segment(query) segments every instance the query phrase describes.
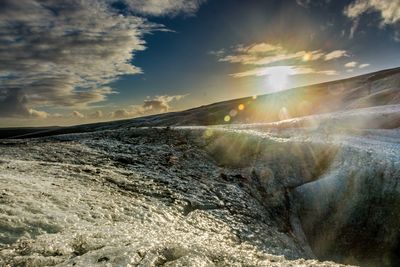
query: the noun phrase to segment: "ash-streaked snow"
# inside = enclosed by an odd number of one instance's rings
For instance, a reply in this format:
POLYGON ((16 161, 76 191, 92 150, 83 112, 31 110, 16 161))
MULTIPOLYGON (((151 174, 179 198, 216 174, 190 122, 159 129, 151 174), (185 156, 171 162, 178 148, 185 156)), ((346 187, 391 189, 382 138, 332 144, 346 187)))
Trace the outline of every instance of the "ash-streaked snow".
POLYGON ((85 134, 76 134, 37 139, 2 141, 0 145, 2 151, 0 164, 1 196, 1 241, 0 264, 7 266, 95 266, 157 266, 221 266, 244 265, 277 266, 330 266, 334 264, 300 259, 313 257, 291 230, 287 220, 278 216, 281 211, 272 206, 282 205, 278 200, 268 209, 263 190, 251 185, 249 170, 226 168, 218 164, 206 150, 207 143, 212 141, 204 136, 204 131, 184 129, 125 129, 85 134))

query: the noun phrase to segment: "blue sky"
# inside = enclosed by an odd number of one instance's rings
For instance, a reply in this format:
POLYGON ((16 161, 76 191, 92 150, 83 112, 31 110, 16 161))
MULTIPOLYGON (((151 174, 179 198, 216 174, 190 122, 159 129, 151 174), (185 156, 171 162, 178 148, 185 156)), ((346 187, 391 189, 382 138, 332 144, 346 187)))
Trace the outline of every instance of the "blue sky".
POLYGON ((0 126, 72 124, 126 118, 189 108, 218 101, 258 94, 262 94, 297 86, 338 79, 378 70, 400 66, 400 3, 390 0, 348 0, 344 1, 282 0, 271 1, 251 0, 178 0, 174 1, 158 0, 122 0, 117 2, 109 0, 88 0, 83 4, 79 1, 73 0, 63 4, 54 0, 22 0, 18 2, 6 0, 0 4, 0 126))

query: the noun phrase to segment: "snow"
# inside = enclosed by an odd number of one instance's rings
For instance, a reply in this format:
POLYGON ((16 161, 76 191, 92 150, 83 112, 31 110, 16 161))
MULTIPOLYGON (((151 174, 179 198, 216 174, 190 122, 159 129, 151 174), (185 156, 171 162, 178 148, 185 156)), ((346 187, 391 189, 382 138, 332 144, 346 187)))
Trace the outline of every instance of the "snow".
MULTIPOLYGON (((225 102, 183 112, 124 121, 46 130, 37 134, 41 138, 0 140, 0 266, 295 266, 341 266, 337 263, 318 261, 316 257, 352 264, 370 264, 376 266, 395 265, 400 235, 398 228, 400 212, 400 106, 397 102, 398 70, 380 80, 373 74, 341 83, 283 92, 284 98, 297 97, 297 92, 319 96, 314 99, 319 105, 316 114, 272 123, 273 114, 263 122, 245 124, 239 118, 236 125, 153 127, 157 125, 189 125, 195 122, 220 122, 225 111, 242 103, 244 99, 225 102), (336 101, 318 103, 319 98, 336 101), (54 133, 71 133, 50 136, 54 133)), ((257 98, 256 107, 263 107, 268 96, 257 98)), ((241 119, 249 112, 246 107, 241 119)))
POLYGON ((248 265, 271 266, 330 266, 334 264, 302 259, 310 256, 290 234, 282 230, 262 203, 252 195, 251 188, 244 189, 235 180, 228 182, 220 177, 222 172, 233 179, 235 171, 220 167, 206 150, 202 149, 203 133, 189 129, 164 130, 160 129, 144 129, 128 130, 124 129, 84 134, 76 134, 29 140, 1 141, 0 176, 1 242, 0 265, 59 266, 155 266, 161 264, 168 266, 233 266, 248 265))

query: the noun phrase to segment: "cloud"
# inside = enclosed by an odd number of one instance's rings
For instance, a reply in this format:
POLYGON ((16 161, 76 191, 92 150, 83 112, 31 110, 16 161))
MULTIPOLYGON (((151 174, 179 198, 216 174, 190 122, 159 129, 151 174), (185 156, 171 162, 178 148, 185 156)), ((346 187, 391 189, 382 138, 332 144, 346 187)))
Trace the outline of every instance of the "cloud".
POLYGON ((9 90, 11 91, 4 90, 0 90, 0 117, 16 117, 39 118, 45 118, 49 115, 47 112, 36 110, 32 108, 28 108, 25 104, 29 101, 26 96, 22 90, 15 89, 17 90, 9 90))
POLYGON ((396 30, 395 31, 393 38, 394 41, 396 42, 400 42, 400 22, 396 30))
POLYGON ((85 118, 85 115, 77 111, 74 111, 71 113, 72 117, 81 119, 85 118))
POLYGON ((250 53, 248 54, 266 53, 270 52, 283 51, 283 47, 282 46, 278 44, 278 45, 266 43, 256 43, 249 46, 245 46, 241 45, 236 48, 236 51, 250 53))
POLYGON ((296 51, 289 51, 279 44, 257 43, 248 46, 240 45, 235 47, 229 51, 223 50, 213 53, 217 57, 219 62, 226 62, 244 65, 252 65, 256 67, 246 71, 231 74, 230 76, 237 78, 252 76, 260 76, 273 75, 276 71, 285 69, 285 73, 290 76, 295 75, 315 74, 330 75, 337 75, 336 70, 316 70, 309 65, 315 61, 328 61, 348 55, 345 50, 337 50, 327 53, 321 50, 305 51, 306 50, 296 51), (276 66, 278 64, 281 66, 276 66))
POLYGON ((232 53, 228 54, 222 52, 216 53, 219 62, 239 63, 249 65, 266 65, 278 62, 286 61, 290 60, 294 60, 313 61, 319 59, 325 54, 319 50, 309 51, 304 51, 290 52, 285 49, 280 45, 271 44, 265 43, 259 43, 257 44, 253 44, 249 46, 238 46, 232 53))
POLYGON ((35 118, 46 118, 51 115, 49 114, 48 113, 44 111, 40 111, 32 109, 29 109, 29 111, 30 117, 35 118))
POLYGON ((248 46, 238 46, 235 50, 228 54, 227 54, 225 50, 221 50, 215 54, 220 62, 239 63, 247 65, 268 65, 274 63, 286 61, 315 61, 323 58, 327 61, 345 56, 347 56, 347 51, 343 50, 337 50, 327 53, 320 51, 322 50, 305 51, 305 50, 294 52, 289 52, 280 45, 276 45, 265 43, 261 43, 248 46))
POLYGON ((103 112, 101 110, 97 110, 87 116, 90 118, 91 119, 101 119, 103 116, 103 112))
POLYGON ((64 116, 62 114, 58 113, 54 113, 50 115, 50 117, 55 118, 63 118, 64 116))
POLYGON ((115 119, 125 118, 129 117, 133 117, 133 116, 137 115, 137 113, 132 111, 129 111, 125 109, 121 109, 117 110, 111 113, 111 117, 115 119))
POLYGON ((264 76, 273 75, 279 73, 285 73, 285 75, 292 76, 296 75, 315 74, 333 75, 337 75, 337 72, 333 70, 322 70, 318 71, 310 67, 298 66, 273 66, 271 67, 262 67, 243 72, 231 74, 232 77, 239 78, 250 76, 264 76))
POLYGON ((116 92, 111 88, 105 86, 122 75, 140 74, 142 70, 131 63, 137 53, 145 49, 144 35, 155 30, 163 29, 163 26, 152 23, 137 14, 166 15, 195 12, 203 1, 189 0, 172 1, 168 0, 121 0, 130 12, 122 12, 110 4, 116 1, 106 0, 70 0, 66 1, 50 0, 1 0, 0 8, 0 116, 4 117, 23 116, 28 117, 37 116, 39 113, 29 111, 37 108, 52 107, 81 108, 107 99, 107 96, 116 92))
POLYGON ((311 0, 296 0, 296 3, 301 6, 304 7, 308 7, 311 2, 311 0))
POLYGON ((370 66, 370 64, 366 63, 364 64, 360 64, 359 67, 360 69, 365 68, 370 66))
POLYGON ((318 6, 322 6, 330 3, 332 1, 330 0, 317 0, 319 1, 313 0, 296 0, 296 3, 301 6, 305 8, 309 8, 311 5, 318 6))
POLYGON ((193 14, 197 11, 201 4, 205 2, 205 0, 125 0, 126 4, 133 10, 137 11, 144 14, 153 15, 175 15, 179 13, 193 14))
POLYGON ((181 95, 169 96, 165 95, 163 96, 157 96, 152 99, 145 99, 142 105, 136 105, 126 108, 116 110, 110 114, 112 118, 124 118, 140 116, 160 113, 167 112, 171 109, 170 103, 174 101, 179 101, 187 95, 181 95))
POLYGON ((185 97, 185 95, 177 95, 173 96, 158 96, 153 99, 149 100, 145 100, 142 106, 143 109, 145 113, 150 111, 151 112, 165 112, 169 110, 170 108, 169 103, 173 101, 177 101, 185 97))
POLYGON ((345 8, 344 13, 346 16, 352 19, 355 19, 365 13, 374 11, 379 12, 382 19, 382 24, 394 24, 400 21, 400 2, 395 0, 356 0, 345 8))
POLYGON ((357 19, 359 18, 355 19, 352 26, 350 30, 349 37, 349 39, 353 39, 354 37, 354 35, 359 25, 359 19, 357 19))
POLYGON ((345 64, 345 67, 348 68, 353 68, 357 66, 359 64, 357 62, 353 61, 351 62, 349 62, 345 64))
POLYGON ((333 51, 329 53, 324 56, 325 61, 327 61, 343 57, 348 56, 347 51, 343 50, 337 50, 333 51))
POLYGON ((353 20, 353 24, 350 30, 349 38, 352 39, 359 25, 359 18, 364 14, 372 12, 376 12, 379 13, 381 18, 380 27, 387 25, 391 25, 395 28, 394 37, 395 41, 396 39, 400 23, 400 2, 395 0, 357 0, 345 7, 344 14, 349 18, 353 20))

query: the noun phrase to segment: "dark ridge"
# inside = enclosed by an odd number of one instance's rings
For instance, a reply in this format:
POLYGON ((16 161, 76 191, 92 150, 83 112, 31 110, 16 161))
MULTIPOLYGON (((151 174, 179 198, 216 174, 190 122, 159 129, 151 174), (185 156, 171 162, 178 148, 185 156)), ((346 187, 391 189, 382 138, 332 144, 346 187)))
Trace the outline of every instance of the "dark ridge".
POLYGON ((53 126, 55 127, 22 127, 20 128, 16 127, 4 128, 0 128, 0 139, 13 138, 17 137, 18 136, 23 136, 27 134, 39 134, 43 132, 47 132, 61 128, 62 127, 53 126))

